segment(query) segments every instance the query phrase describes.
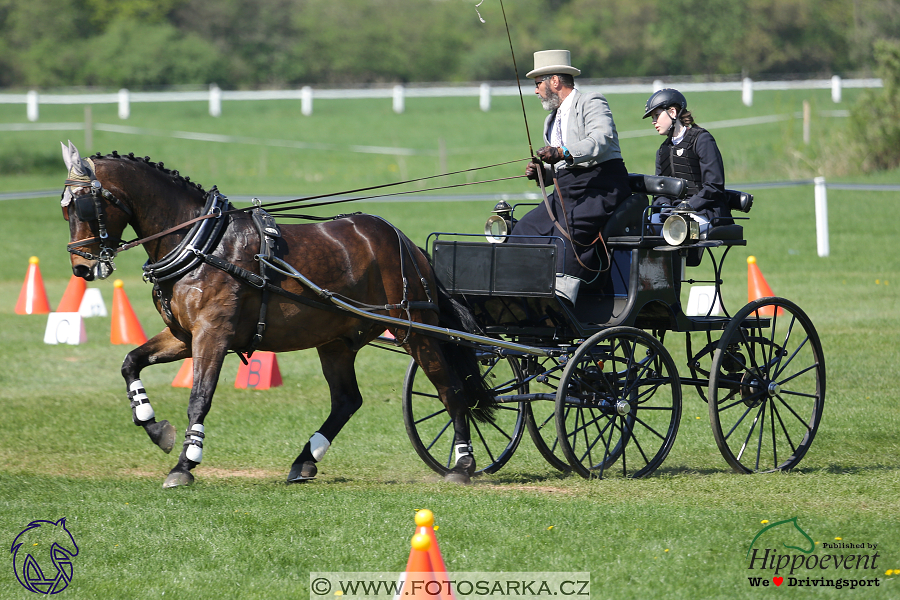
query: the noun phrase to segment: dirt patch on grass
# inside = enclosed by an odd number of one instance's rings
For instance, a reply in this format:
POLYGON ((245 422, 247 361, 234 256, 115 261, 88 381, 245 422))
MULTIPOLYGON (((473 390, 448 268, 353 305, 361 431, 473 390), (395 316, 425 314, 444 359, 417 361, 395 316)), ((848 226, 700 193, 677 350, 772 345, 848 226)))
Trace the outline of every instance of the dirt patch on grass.
POLYGON ((576 494, 576 490, 561 487, 542 485, 512 484, 497 485, 489 483, 486 487, 500 491, 516 491, 535 492, 543 494, 556 494, 572 496, 576 494))

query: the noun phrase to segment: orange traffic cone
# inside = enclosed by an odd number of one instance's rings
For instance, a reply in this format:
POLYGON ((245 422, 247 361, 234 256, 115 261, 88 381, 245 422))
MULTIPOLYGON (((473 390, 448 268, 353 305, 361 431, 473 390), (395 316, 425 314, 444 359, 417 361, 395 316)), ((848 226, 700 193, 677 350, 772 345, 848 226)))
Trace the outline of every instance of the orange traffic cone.
POLYGON ((192 388, 193 384, 193 367, 192 358, 186 358, 171 385, 173 387, 192 388))
POLYGON ((258 351, 253 354, 246 364, 242 362, 239 367, 235 382, 235 388, 242 389, 247 388, 261 390, 281 386, 283 382, 275 353, 264 351, 258 351))
MULTIPOLYGON (((434 573, 441 575, 447 575, 446 567, 439 548, 434 528, 434 516, 431 510, 426 509, 418 510, 415 516, 415 522, 417 527, 416 533, 427 535, 431 541, 428 551, 431 564, 434 573)), ((450 599, 454 598, 452 591, 448 594, 444 594, 442 590, 442 597, 450 599)))
POLYGON ((148 341, 145 333, 131 306, 123 287, 124 283, 120 278, 114 281, 114 291, 112 311, 111 336, 111 344, 119 344, 140 345, 148 341))
MULTIPOLYGON (((747 260, 748 266, 748 301, 751 302, 757 299, 765 297, 772 297, 774 294, 765 279, 756 263, 756 256, 748 256, 747 260)), ((761 316, 773 316, 775 307, 771 306, 763 306, 758 311, 761 316)), ((783 309, 777 306, 777 315, 783 314, 783 309)))
MULTIPOLYGON (((15 308, 15 314, 47 314, 51 312, 39 267, 39 258, 33 255, 29 260, 29 265, 23 286, 15 308)), ((78 310, 76 306, 75 313, 78 310)))
POLYGON ((411 550, 405 572, 401 575, 398 584, 399 591, 393 598, 440 600, 443 596, 443 578, 438 579, 433 576, 433 570, 428 551, 431 546, 431 539, 428 535, 417 533, 411 539, 411 550))
POLYGON ((87 288, 85 279, 72 275, 62 298, 55 312, 79 312, 83 297, 87 288))

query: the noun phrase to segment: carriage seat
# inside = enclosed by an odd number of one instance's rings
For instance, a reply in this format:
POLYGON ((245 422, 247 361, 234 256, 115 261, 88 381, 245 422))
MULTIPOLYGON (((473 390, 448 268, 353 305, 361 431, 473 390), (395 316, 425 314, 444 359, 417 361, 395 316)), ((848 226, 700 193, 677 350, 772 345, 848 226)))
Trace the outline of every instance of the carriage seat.
POLYGON ((613 237, 632 236, 640 236, 641 228, 645 210, 649 205, 649 196, 665 195, 675 198, 683 198, 686 193, 686 181, 679 178, 638 174, 629 174, 629 183, 632 193, 628 198, 617 207, 607 222, 602 232, 603 239, 607 240, 613 237))
MULTIPOLYGON (((708 230, 705 236, 706 240, 720 240, 726 242, 727 245, 743 245, 739 243, 744 241, 743 234, 743 226, 735 224, 729 224, 725 225, 715 225, 708 230)), ((735 190, 725 190, 726 197, 729 207, 732 211, 736 211, 748 213, 752 207, 754 196, 751 194, 735 190)))

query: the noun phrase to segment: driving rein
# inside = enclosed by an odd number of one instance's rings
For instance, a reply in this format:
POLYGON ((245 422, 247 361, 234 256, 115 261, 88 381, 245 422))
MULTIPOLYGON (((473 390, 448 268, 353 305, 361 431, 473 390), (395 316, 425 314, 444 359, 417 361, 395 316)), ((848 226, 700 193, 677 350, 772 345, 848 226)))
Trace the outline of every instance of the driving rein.
MULTIPOLYGON (((71 173, 65 183, 66 191, 71 194, 70 202, 63 206, 64 219, 69 220, 69 206, 73 204, 76 217, 85 222, 97 222, 98 236, 71 242, 67 245, 68 252, 104 264, 111 272, 115 270, 114 259, 118 253, 191 226, 190 230, 177 247, 155 262, 148 261, 143 265, 144 280, 154 283, 154 294, 162 301, 162 291, 158 283, 177 278, 196 268, 201 263, 206 263, 229 274, 262 291, 262 299, 257 330, 249 346, 238 353, 243 360, 254 352, 262 340, 266 325, 266 316, 269 293, 275 293, 311 307, 338 313, 347 312, 332 301, 337 299, 365 310, 400 310, 406 313, 406 321, 412 322, 411 310, 439 311, 427 283, 416 262, 408 239, 389 223, 398 236, 401 271, 403 275, 403 298, 400 303, 379 305, 365 304, 316 286, 278 256, 278 244, 281 234, 273 216, 263 210, 256 199, 250 213, 260 237, 260 253, 254 256, 260 264, 260 273, 254 273, 211 254, 220 242, 226 226, 225 215, 248 210, 233 208, 229 200, 214 186, 206 195, 206 201, 201 215, 158 233, 126 243, 111 244, 106 225, 106 215, 101 197, 107 200, 132 218, 135 212, 105 188, 95 175, 91 159, 83 159, 81 165, 86 174, 71 173), (406 255, 410 257, 426 295, 427 301, 410 301, 408 281, 403 273, 406 255), (317 294, 318 298, 312 298, 291 292, 271 282, 269 271, 296 279, 317 294), (100 242, 99 256, 79 248, 100 242), (72 195, 69 188, 89 188, 89 193, 72 195)), ((409 326, 403 339, 395 339, 396 346, 404 344, 412 330, 409 326)), ((160 302, 169 319, 168 302, 160 302)), ((338 215, 332 219, 342 218, 353 215, 338 215)))

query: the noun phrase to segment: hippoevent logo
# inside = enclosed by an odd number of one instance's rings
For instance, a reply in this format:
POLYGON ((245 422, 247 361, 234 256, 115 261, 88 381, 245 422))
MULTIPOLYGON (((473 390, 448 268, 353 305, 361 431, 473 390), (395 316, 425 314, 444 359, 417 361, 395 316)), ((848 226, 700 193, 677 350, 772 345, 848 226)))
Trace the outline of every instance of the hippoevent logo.
POLYGON ((748 569, 754 572, 748 576, 749 586, 754 587, 782 586, 789 587, 826 587, 854 589, 864 587, 880 587, 880 580, 875 575, 879 556, 876 543, 864 542, 845 542, 839 537, 835 543, 818 543, 799 525, 797 516, 790 519, 775 522, 761 521, 765 525, 754 537, 747 551, 748 569), (827 552, 816 552, 817 545, 827 552))
POLYGON ((66 589, 73 577, 73 558, 78 555, 79 550, 74 538, 67 528, 64 517, 55 522, 43 520, 32 521, 14 540, 11 549, 15 574, 21 585, 30 591, 45 595, 58 593, 66 589))

